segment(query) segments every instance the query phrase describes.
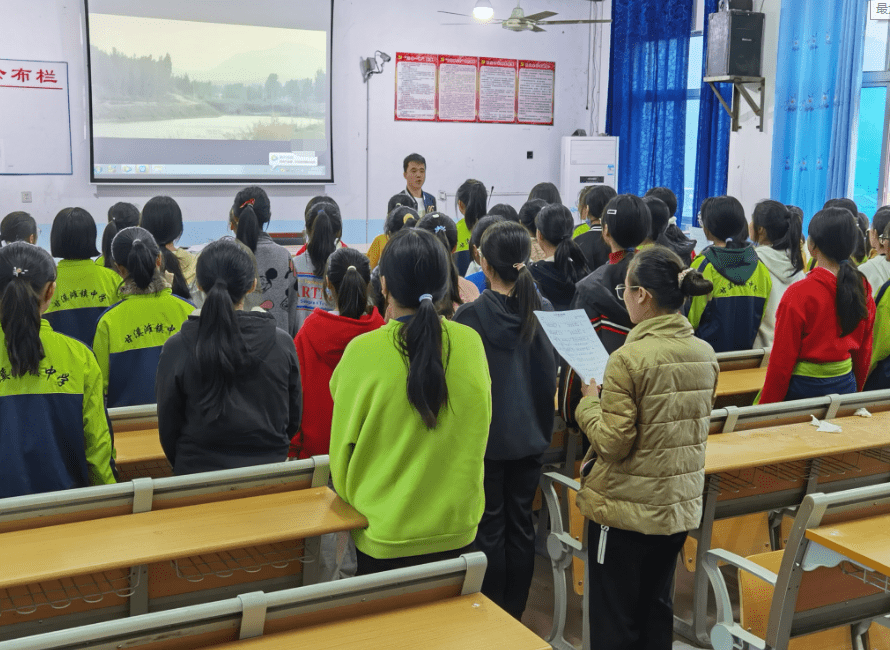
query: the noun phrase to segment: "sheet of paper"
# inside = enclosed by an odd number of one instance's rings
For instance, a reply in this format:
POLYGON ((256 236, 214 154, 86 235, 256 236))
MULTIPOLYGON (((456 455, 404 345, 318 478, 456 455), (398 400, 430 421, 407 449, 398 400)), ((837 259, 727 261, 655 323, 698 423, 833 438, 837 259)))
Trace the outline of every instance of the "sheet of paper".
POLYGON ((584 310, 572 310, 570 311, 552 312, 536 311, 535 315, 556 350, 577 373, 586 385, 593 381, 601 384, 609 357, 584 310))

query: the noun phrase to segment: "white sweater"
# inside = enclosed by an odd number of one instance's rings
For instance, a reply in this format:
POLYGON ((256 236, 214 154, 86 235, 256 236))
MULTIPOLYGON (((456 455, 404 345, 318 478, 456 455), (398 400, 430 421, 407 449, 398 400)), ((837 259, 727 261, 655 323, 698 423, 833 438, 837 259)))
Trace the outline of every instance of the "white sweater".
POLYGON ((754 348, 771 348, 774 340, 777 308, 785 291, 791 284, 804 278, 805 274, 801 272, 794 273, 792 264, 786 252, 766 246, 757 246, 755 250, 759 258, 771 273, 772 288, 764 310, 762 321, 754 344, 754 348))
POLYGON ((866 278, 871 286, 873 297, 876 297, 881 288, 890 278, 890 263, 884 255, 879 255, 867 261, 857 268, 866 278))

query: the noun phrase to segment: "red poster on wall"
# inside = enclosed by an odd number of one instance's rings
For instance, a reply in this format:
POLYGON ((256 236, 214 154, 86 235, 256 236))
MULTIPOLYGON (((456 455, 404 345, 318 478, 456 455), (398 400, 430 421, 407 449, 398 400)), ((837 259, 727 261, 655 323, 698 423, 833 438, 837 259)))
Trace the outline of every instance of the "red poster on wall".
POLYGON ((555 78, 555 62, 527 61, 520 60, 518 65, 517 116, 517 122, 521 124, 544 125, 553 125, 555 78))
POLYGON ((396 53, 395 90, 395 119, 403 121, 435 121, 437 116, 436 112, 437 96, 437 54, 396 53))
POLYGON ((477 79, 479 61, 478 57, 440 55, 438 61, 439 68, 438 101, 438 122, 475 122, 477 118, 477 79))
POLYGON ((514 59, 491 58, 481 57, 479 65, 479 100, 478 121, 482 123, 516 123, 517 68, 518 61, 514 59))

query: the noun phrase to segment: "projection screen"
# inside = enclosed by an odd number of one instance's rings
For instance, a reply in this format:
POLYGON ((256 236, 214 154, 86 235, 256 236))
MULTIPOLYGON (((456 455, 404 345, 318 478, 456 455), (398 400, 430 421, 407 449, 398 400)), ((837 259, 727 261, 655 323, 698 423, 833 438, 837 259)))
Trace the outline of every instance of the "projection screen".
POLYGON ((333 183, 330 75, 333 0, 154 0, 142 3, 125 0, 86 0, 91 136, 91 183, 333 183))

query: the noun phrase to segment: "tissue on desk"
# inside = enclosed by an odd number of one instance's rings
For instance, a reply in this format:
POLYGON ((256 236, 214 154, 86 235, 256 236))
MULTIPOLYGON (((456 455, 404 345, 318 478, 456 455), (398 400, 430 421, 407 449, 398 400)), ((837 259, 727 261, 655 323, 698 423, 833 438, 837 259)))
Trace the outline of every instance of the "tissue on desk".
POLYGON ((863 407, 864 408, 860 408, 853 414, 856 416, 867 418, 871 418, 873 416, 872 415, 867 409, 863 407))
POLYGON ((817 427, 817 431, 822 432, 827 432, 838 433, 842 432, 842 428, 838 426, 827 421, 822 421, 818 420, 815 416, 811 416, 811 425, 817 427))

